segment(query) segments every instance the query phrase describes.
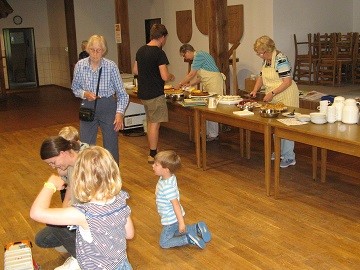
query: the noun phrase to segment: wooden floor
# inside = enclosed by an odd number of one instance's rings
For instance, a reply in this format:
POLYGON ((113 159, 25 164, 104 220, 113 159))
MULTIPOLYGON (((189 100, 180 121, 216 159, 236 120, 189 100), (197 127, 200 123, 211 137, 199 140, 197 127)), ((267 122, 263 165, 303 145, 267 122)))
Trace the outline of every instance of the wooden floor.
MULTIPOLYGON (((213 239, 204 250, 189 246, 167 250, 161 249, 158 244, 161 227, 159 217, 156 211, 154 190, 157 180, 147 162, 147 146, 146 137, 131 137, 120 134, 120 167, 125 190, 129 191, 131 197, 129 201, 136 230, 136 237, 128 243, 128 255, 134 269, 252 269, 314 269, 318 270, 341 269, 360 269, 360 210, 359 161, 348 156, 329 153, 328 183, 322 183, 311 180, 310 148, 296 143, 297 165, 281 170, 281 194, 278 200, 266 196, 264 187, 263 150, 260 136, 252 136, 252 159, 248 160, 239 157, 237 146, 225 140, 208 143, 209 165, 210 169, 204 172, 196 167, 193 143, 187 140, 187 136, 167 129, 161 129, 160 149, 174 149, 182 157, 183 167, 177 174, 181 195, 181 200, 186 212, 186 222, 206 221, 213 235, 213 239)), ((69 91, 56 87, 45 87, 34 92, 17 94, 0 103, 0 180, 2 184, 0 191, 0 238, 2 244, 23 239, 34 241, 34 235, 45 225, 32 221, 29 217, 30 206, 44 182, 53 170, 39 158, 39 147, 45 137, 56 134, 63 126, 71 124, 78 127, 77 114, 78 102, 69 91)), ((34 246, 32 250, 34 258, 45 270, 61 265, 67 256, 52 249, 44 249, 34 246)), ((60 197, 57 193, 53 200, 53 206, 60 206, 60 197)))

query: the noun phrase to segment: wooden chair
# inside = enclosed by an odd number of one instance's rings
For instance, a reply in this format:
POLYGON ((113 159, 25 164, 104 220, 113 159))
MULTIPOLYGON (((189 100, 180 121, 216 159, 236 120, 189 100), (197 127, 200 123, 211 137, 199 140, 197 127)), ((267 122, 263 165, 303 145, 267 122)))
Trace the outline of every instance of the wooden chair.
POLYGON ((353 84, 360 83, 360 34, 358 33, 354 33, 354 47, 353 56, 352 75, 352 82, 353 84))
POLYGON ((313 80, 313 75, 314 71, 312 55, 312 47, 311 34, 307 34, 307 41, 299 42, 297 39, 296 34, 294 34, 295 55, 295 59, 293 75, 293 79, 298 83, 310 84, 313 80))
POLYGON ((315 33, 314 36, 313 40, 312 53, 312 57, 314 69, 314 79, 315 83, 319 83, 319 73, 318 66, 320 59, 327 58, 332 58, 332 46, 333 48, 332 39, 332 35, 327 33, 322 34, 318 33, 315 33))
POLYGON ((342 35, 333 33, 328 41, 324 42, 319 42, 318 45, 319 57, 317 65, 317 79, 319 84, 330 84, 334 86, 335 84, 340 85, 342 81, 346 80, 347 81, 351 78, 353 51, 353 38, 352 33, 342 35))

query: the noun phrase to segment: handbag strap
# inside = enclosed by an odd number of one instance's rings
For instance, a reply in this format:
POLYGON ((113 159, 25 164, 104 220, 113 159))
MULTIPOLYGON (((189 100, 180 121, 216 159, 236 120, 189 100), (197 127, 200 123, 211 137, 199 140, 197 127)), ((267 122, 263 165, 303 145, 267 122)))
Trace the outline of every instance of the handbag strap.
POLYGON ((99 86, 102 70, 102 66, 99 71, 98 81, 97 84, 96 93, 96 97, 94 106, 94 110, 96 110, 97 100, 99 90, 99 86))

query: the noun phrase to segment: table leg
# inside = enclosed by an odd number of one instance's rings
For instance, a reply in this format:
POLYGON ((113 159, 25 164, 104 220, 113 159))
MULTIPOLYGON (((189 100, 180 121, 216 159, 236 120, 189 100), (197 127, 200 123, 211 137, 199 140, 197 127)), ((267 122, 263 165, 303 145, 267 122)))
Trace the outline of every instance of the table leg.
POLYGON ((195 148, 197 167, 200 168, 201 168, 201 154, 200 135, 201 137, 200 131, 201 127, 200 126, 200 114, 199 110, 194 109, 194 132, 193 136, 194 136, 195 148))
MULTIPOLYGON (((266 193, 269 197, 270 195, 271 175, 271 142, 272 138, 271 131, 271 127, 266 125, 264 128, 264 156, 265 176, 265 181, 266 193)), ((249 138, 250 136, 250 130, 249 132, 249 138)))
POLYGON ((250 159, 250 156, 251 152, 250 154, 251 138, 251 132, 250 130, 246 130, 245 132, 246 148, 246 158, 249 159, 250 159))
POLYGON ((321 179, 320 177, 321 182, 326 182, 326 171, 327 155, 327 149, 321 148, 321 179))
POLYGON ((193 141, 194 140, 193 135, 194 137, 194 131, 193 127, 194 123, 192 122, 194 122, 193 117, 189 116, 188 117, 188 125, 189 137, 189 141, 193 141))
POLYGON ((202 164, 203 170, 206 170, 206 161, 207 163, 206 156, 206 121, 202 114, 200 117, 201 121, 200 119, 201 126, 200 124, 201 142, 202 164))
POLYGON ((244 130, 243 128, 239 128, 239 135, 240 151, 240 156, 243 157, 244 157, 244 130))
POLYGON ((274 171, 274 178, 275 178, 274 182, 275 198, 276 199, 278 198, 279 190, 280 172, 280 166, 281 142, 281 138, 275 135, 274 136, 274 150, 275 154, 274 171))
POLYGON ((317 148, 316 146, 312 146, 312 176, 313 180, 316 180, 317 178, 317 148))

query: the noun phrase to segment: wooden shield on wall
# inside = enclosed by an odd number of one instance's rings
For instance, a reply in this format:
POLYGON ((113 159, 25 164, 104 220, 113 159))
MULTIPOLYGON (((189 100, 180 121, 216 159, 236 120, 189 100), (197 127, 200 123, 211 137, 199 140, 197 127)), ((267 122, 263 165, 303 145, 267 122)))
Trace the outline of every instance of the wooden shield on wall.
POLYGON ((194 0, 195 18, 195 22, 198 29, 202 34, 207 35, 208 35, 209 28, 208 25, 209 25, 208 20, 208 7, 207 0, 194 0))
POLYGON ((191 39, 192 35, 192 14, 191 10, 186 10, 182 11, 176 11, 176 27, 177 35, 181 43, 189 43, 191 39))
POLYGON ((244 10, 243 5, 236 5, 232 6, 228 6, 227 8, 228 16, 228 37, 229 43, 234 44, 240 41, 243 35, 244 31, 244 10))

